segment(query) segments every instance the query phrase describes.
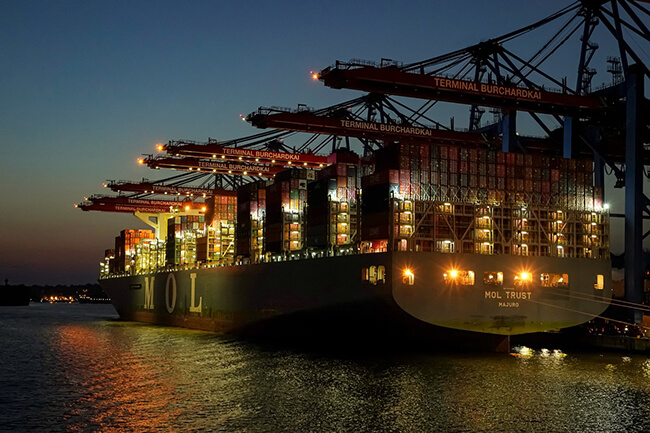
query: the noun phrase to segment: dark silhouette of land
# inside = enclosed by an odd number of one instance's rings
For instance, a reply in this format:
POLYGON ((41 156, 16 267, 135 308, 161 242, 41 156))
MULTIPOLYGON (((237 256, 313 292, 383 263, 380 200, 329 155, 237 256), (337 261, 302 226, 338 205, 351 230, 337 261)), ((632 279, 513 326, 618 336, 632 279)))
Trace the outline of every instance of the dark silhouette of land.
POLYGON ((63 297, 72 297, 76 300, 80 301, 101 300, 108 302, 108 297, 98 284, 70 285, 34 285, 30 286, 22 285, 9 285, 6 279, 5 284, 0 290, 7 290, 18 291, 29 290, 31 302, 39 302, 44 298, 49 298, 54 296, 63 297))

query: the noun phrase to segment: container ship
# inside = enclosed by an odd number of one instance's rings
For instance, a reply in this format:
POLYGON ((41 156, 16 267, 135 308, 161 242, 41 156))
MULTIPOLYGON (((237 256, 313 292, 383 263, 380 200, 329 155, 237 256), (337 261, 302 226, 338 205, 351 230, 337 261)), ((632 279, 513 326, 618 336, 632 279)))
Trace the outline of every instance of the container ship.
MULTIPOLYGON (((505 336, 559 329, 581 324, 602 313, 610 302, 612 290, 609 245, 609 215, 602 202, 602 190, 593 184, 593 160, 518 153, 459 145, 411 141, 388 145, 376 151, 371 160, 342 149, 315 163, 292 163, 302 168, 290 168, 232 189, 214 189, 197 209, 181 206, 156 215, 154 230, 124 230, 115 240, 115 249, 107 250, 99 281, 122 319, 224 332, 264 328, 278 321, 325 330, 341 325, 342 329, 390 330, 405 335, 417 328, 439 333, 445 329, 477 336, 505 336)), ((237 150, 220 147, 212 158, 260 164, 259 154, 237 155, 237 150)), ((80 204, 84 210, 100 209, 104 203, 98 198, 80 204)), ((151 157, 147 164, 161 168, 168 158, 151 157)), ((287 154, 285 165, 300 160, 301 155, 287 154)), ((123 211, 138 210, 122 200, 123 211)))
MULTIPOLYGON (((185 174, 155 182, 111 182, 112 191, 135 193, 114 197, 94 196, 79 206, 83 209, 134 213, 153 230, 123 230, 102 264, 100 283, 123 319, 225 332, 273 328, 276 324, 335 333, 363 329, 371 334, 405 338, 416 331, 462 339, 472 335, 487 339, 562 329, 580 324, 601 315, 611 303, 610 214, 602 199, 606 173, 615 178, 614 188, 625 187, 626 305, 633 307, 643 303, 641 260, 645 203, 641 181, 649 158, 646 147, 648 102, 644 88, 648 68, 621 38, 619 23, 641 37, 648 32, 627 2, 597 2, 580 1, 525 27, 459 50, 409 64, 389 59, 339 61, 311 76, 329 88, 368 92, 361 97, 316 111, 299 103, 297 110, 263 107, 243 118, 254 126, 272 131, 223 142, 172 141, 158 148, 166 154, 141 159, 149 168, 179 170, 185 174), (612 83, 592 87, 595 26, 607 15, 618 23, 606 26, 622 56, 606 58, 612 83), (581 40, 575 88, 543 70, 572 35, 581 40), (430 109, 439 103, 470 109, 466 131, 436 121, 430 109), (517 46, 531 47, 546 37, 532 31, 554 24, 558 31, 528 60, 505 48, 517 37, 536 38, 517 46), (309 134, 307 141, 292 150, 283 140, 293 135, 309 134), (543 131, 542 137, 519 135, 521 125, 543 131), (615 4, 619 3, 632 21, 622 19, 615 4), (495 116, 492 123, 482 119, 488 109, 495 116)), ((641 311, 634 311, 635 322, 639 324, 641 311)))

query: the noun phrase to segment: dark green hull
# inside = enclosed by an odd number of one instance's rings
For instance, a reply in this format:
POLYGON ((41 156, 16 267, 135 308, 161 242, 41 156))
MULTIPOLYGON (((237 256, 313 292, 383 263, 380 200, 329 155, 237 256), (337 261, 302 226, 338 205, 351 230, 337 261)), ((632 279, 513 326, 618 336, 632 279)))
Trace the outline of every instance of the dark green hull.
POLYGON ((378 324, 393 329, 432 325, 466 331, 503 335, 515 335, 568 327, 584 323, 605 310, 611 298, 611 267, 609 261, 589 259, 399 252, 388 252, 225 267, 202 268, 102 279, 99 284, 109 295, 121 318, 151 323, 226 332, 262 326, 280 318, 313 317, 310 324, 325 329, 337 325, 344 327, 378 324), (525 287, 513 287, 508 282, 509 275, 524 270, 532 274, 548 273, 569 274, 569 287, 544 287, 535 279, 525 287), (450 269, 470 269, 477 275, 473 285, 446 285, 442 275, 450 269), (386 271, 385 280, 373 283, 362 278, 364 269, 383 266, 386 271), (497 287, 483 283, 484 272, 504 272, 504 285, 497 287), (598 274, 602 276, 603 289, 594 289, 598 274), (413 273, 412 281, 404 277, 406 268, 413 273))

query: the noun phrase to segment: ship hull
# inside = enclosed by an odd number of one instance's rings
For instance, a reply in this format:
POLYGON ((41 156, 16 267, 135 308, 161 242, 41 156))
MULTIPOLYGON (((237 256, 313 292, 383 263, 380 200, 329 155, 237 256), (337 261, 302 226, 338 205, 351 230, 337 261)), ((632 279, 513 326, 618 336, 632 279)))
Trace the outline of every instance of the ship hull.
POLYGON ((413 330, 441 327, 484 334, 513 335, 564 328, 584 323, 605 310, 611 298, 610 263, 604 260, 586 259, 399 252, 380 253, 319 258, 239 266, 198 268, 102 279, 100 284, 123 319, 158 324, 221 332, 270 330, 275 323, 293 324, 302 329, 375 329, 382 332, 413 334, 413 330), (543 287, 536 280, 526 287, 511 287, 507 276, 523 269, 538 276, 540 272, 569 273, 569 287, 543 287), (473 285, 446 284, 443 276, 448 269, 471 269, 477 277, 473 285), (504 285, 497 287, 483 283, 484 272, 504 272, 504 285), (375 281, 363 277, 371 267, 385 269, 385 278, 375 281), (602 289, 593 288, 598 274, 604 277, 602 289), (404 277, 407 269, 413 274, 412 281, 404 277))

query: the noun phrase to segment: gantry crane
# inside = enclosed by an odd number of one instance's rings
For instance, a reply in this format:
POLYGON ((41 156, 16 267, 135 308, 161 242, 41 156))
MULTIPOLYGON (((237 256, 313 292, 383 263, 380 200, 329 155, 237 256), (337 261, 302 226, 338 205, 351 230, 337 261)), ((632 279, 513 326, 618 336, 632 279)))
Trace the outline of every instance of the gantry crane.
POLYGON ((326 108, 315 110, 302 106, 295 110, 261 107, 244 118, 253 125, 259 128, 269 128, 329 135, 337 137, 354 137, 361 140, 366 151, 370 151, 374 148, 370 143, 414 140, 441 143, 460 143, 471 146, 485 146, 489 144, 488 138, 481 134, 454 130, 437 122, 426 124, 421 121, 429 119, 422 113, 418 113, 405 106, 400 107, 398 102, 384 95, 369 94, 362 97, 326 108))
MULTIPOLYGON (((486 130, 480 124, 481 107, 496 107, 504 117, 495 127, 503 134, 502 151, 526 151, 518 137, 516 123, 517 112, 528 112, 544 131, 551 135, 552 131, 538 114, 548 114, 562 127, 562 153, 565 158, 575 157, 580 148, 588 148, 594 156, 596 185, 602 187, 604 183, 604 167, 609 165, 617 179, 617 187, 625 186, 625 265, 626 301, 642 303, 644 266, 642 262, 642 240, 650 234, 643 231, 643 213, 650 217, 650 200, 643 193, 644 164, 650 159, 645 146, 650 140, 650 120, 644 115, 650 106, 644 91, 645 78, 650 76, 650 68, 632 47, 626 31, 646 43, 650 41, 650 32, 647 23, 650 11, 638 1, 626 0, 597 1, 579 0, 542 20, 520 29, 472 46, 416 63, 405 64, 385 59, 378 63, 363 61, 338 62, 315 75, 327 86, 422 99, 433 104, 445 101, 470 105, 470 131, 486 130), (621 68, 610 68, 614 78, 609 86, 593 91, 591 81, 596 72, 589 66, 598 45, 590 39, 600 23, 618 44, 621 68), (574 88, 564 79, 556 79, 540 67, 574 34, 581 34, 576 83, 574 88), (561 19, 566 20, 558 31, 530 59, 524 59, 505 47, 509 41, 561 19), (624 144, 624 165, 617 164, 616 158, 621 156, 621 140, 624 144), (549 91, 548 86, 558 86, 558 92, 549 91), (602 137, 612 140, 602 143, 602 137)), ((638 311, 634 320, 641 320, 638 311)))
POLYGON ((218 191, 213 177, 200 173, 184 173, 173 177, 156 181, 152 181, 145 179, 139 182, 120 180, 121 181, 108 180, 103 186, 110 189, 115 192, 130 192, 144 194, 169 195, 192 197, 208 197, 218 191), (197 186, 193 185, 197 182, 201 182, 197 186))
POLYGON ((191 214, 196 215, 206 213, 206 203, 184 199, 174 200, 169 200, 142 198, 138 195, 126 196, 113 196, 95 195, 87 198, 84 202, 74 205, 84 211, 98 211, 107 212, 128 213, 132 214, 155 230, 157 240, 162 240, 166 238, 167 234, 167 226, 166 222, 169 217, 180 214, 191 214))

